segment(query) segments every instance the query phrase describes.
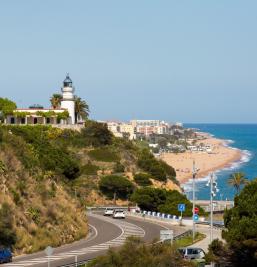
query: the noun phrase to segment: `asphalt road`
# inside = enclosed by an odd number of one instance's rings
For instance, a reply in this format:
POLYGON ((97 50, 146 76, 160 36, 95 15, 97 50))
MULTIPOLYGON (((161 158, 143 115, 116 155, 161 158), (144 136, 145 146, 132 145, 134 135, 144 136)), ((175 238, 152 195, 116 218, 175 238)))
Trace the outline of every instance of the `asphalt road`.
MULTIPOLYGON (((49 258, 51 267, 55 267, 71 263, 75 261, 75 256, 77 256, 77 260, 80 261, 94 258, 105 253, 109 247, 117 247, 123 244, 127 236, 133 235, 138 236, 149 242, 155 239, 158 239, 160 234, 160 230, 167 229, 167 226, 157 224, 136 218, 128 217, 124 220, 117 220, 97 214, 88 214, 88 220, 91 228, 90 234, 88 238, 71 244, 62 246, 54 249, 53 255, 49 258)), ((2 265, 2 266, 17 267, 27 266, 44 267, 48 266, 48 260, 44 251, 41 252, 22 256, 15 257, 12 263, 2 265)))

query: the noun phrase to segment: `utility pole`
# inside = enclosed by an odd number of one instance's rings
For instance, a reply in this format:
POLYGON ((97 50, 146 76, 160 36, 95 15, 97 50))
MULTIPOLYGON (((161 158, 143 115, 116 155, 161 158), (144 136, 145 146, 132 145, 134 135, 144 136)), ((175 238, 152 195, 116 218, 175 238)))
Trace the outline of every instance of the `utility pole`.
POLYGON ((210 204, 211 208, 210 215, 210 243, 212 243, 213 239, 213 193, 214 195, 213 190, 213 180, 214 176, 212 172, 210 179, 210 204))
POLYGON ((193 200, 192 198, 193 204, 193 230, 192 237, 194 242, 195 236, 195 222, 194 218, 195 208, 195 180, 197 171, 195 165, 195 161, 193 161, 193 169, 192 173, 193 183, 192 181, 193 185, 192 183, 193 189, 193 197, 192 195, 193 200))

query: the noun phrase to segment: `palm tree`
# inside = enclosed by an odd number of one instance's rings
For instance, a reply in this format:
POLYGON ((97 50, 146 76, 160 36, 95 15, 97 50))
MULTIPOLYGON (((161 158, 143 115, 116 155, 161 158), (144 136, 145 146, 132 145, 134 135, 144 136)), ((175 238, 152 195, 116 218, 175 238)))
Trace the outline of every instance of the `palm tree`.
POLYGON ((60 108, 62 97, 62 95, 60 94, 53 94, 51 98, 50 99, 51 104, 54 109, 60 108))
POLYGON ((75 123, 77 123, 80 118, 81 120, 81 118, 85 120, 85 118, 86 120, 89 114, 89 107, 87 103, 79 97, 75 96, 75 123))
POLYGON ((230 178, 228 180, 228 184, 234 187, 236 191, 237 196, 240 193, 241 187, 242 186, 247 184, 248 182, 247 178, 246 178, 244 173, 240 172, 236 172, 236 173, 230 175, 230 178))

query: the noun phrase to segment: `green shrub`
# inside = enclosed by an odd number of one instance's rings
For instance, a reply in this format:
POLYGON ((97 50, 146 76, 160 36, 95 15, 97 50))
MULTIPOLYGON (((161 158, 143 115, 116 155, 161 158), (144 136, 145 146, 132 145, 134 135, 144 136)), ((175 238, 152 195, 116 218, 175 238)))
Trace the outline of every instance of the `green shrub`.
POLYGON ((146 244, 142 241, 136 237, 129 237, 121 248, 117 249, 110 249, 104 256, 100 256, 93 260, 85 266, 92 267, 131 267, 143 267, 141 266, 150 267, 181 267, 194 266, 188 261, 184 260, 180 254, 175 246, 171 246, 168 244, 157 243, 151 244, 146 244))
POLYGON ((152 183, 150 179, 150 175, 145 173, 139 173, 134 175, 134 179, 137 184, 141 186, 147 186, 152 185, 152 183))
POLYGON ((240 194, 235 197, 234 201, 235 203, 233 208, 225 211, 224 217, 224 221, 226 229, 227 230, 223 230, 222 236, 226 241, 228 245, 230 250, 233 252, 232 259, 233 266, 257 266, 257 226, 256 228, 257 220, 257 178, 247 184, 241 192, 240 194))
POLYGON ((109 162, 114 162, 119 160, 119 156, 113 151, 110 148, 106 147, 102 147, 104 148, 99 148, 89 151, 88 155, 93 159, 98 161, 109 162))
POLYGON ((137 163, 140 168, 145 171, 150 173, 153 179, 155 179, 161 181, 166 182, 168 178, 171 179, 177 183, 176 178, 176 173, 173 167, 170 166, 164 162, 160 160, 158 160, 151 154, 149 150, 145 149, 140 152, 139 154, 138 161, 137 163))
POLYGON ((112 170, 116 173, 123 173, 125 170, 124 164, 123 166, 120 162, 117 162, 115 165, 114 170, 112 170))
POLYGON ((9 204, 5 203, 3 203, 0 209, 0 246, 7 247, 11 247, 16 243, 17 239, 16 234, 12 225, 13 219, 12 215, 13 213, 9 204))
POLYGON ((88 144, 88 145, 97 146, 108 145, 112 144, 112 140, 113 136, 111 132, 108 129, 106 124, 104 123, 100 123, 93 121, 88 120, 85 124, 85 128, 82 129, 81 133, 83 137, 87 140, 88 144))
POLYGON ((96 175, 98 170, 99 170, 99 167, 95 165, 91 164, 93 163, 89 163, 87 164, 82 166, 81 169, 81 173, 87 175, 96 175))
POLYGON ((9 191, 11 192, 13 196, 13 200, 15 203, 17 205, 21 203, 21 199, 20 195, 16 190, 12 189, 9 191))
POLYGON ((99 185, 99 188, 103 194, 110 198, 113 198, 116 193, 116 197, 121 199, 125 199, 133 192, 134 186, 126 177, 115 175, 109 175, 101 178, 99 185))
POLYGON ((30 207, 28 210, 28 212, 32 220, 37 224, 39 223, 40 219, 40 211, 39 209, 34 207, 30 207))
POLYGON ((48 133, 51 128, 47 126, 42 126, 9 126, 6 128, 11 130, 13 134, 10 136, 8 136, 8 140, 11 145, 15 148, 17 155, 24 164, 26 168, 32 169, 38 167, 48 171, 55 171, 56 173, 65 175, 69 179, 75 179, 80 174, 80 169, 77 160, 75 160, 73 155, 67 150, 67 147, 62 145, 57 142, 51 141, 48 137, 48 133))
MULTIPOLYGON (((168 191, 164 189, 155 188, 147 187, 143 187, 145 188, 140 188, 135 191, 131 197, 132 201, 138 204, 141 209, 149 211, 153 211, 160 212, 173 215, 180 215, 180 212, 178 210, 178 204, 182 203, 186 205, 186 209, 183 215, 186 216, 192 216, 192 204, 186 197, 186 196, 180 193, 176 190, 168 191)), ((205 214, 201 207, 199 214, 201 215, 205 214)))

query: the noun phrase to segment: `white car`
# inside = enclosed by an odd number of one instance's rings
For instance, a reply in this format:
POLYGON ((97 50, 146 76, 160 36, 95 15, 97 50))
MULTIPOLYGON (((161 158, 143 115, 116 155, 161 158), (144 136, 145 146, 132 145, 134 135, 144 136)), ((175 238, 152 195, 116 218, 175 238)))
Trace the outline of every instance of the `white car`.
POLYGON ((114 210, 113 217, 113 218, 118 219, 125 219, 125 212, 122 210, 114 210))
POLYGON ((104 216, 112 216, 114 212, 114 209, 110 208, 106 208, 104 214, 104 216))

